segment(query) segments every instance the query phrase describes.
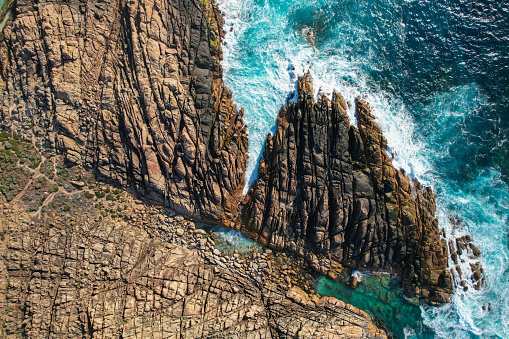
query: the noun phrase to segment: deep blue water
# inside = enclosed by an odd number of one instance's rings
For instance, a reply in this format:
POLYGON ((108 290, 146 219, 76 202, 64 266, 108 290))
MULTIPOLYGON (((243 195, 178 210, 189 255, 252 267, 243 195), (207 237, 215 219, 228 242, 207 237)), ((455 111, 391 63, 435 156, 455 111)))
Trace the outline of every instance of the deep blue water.
MULTIPOLYGON (((509 270, 508 225, 509 197, 508 188, 509 156, 507 139, 509 122, 509 1, 447 1, 383 0, 361 1, 319 0, 312 1, 296 0, 220 0, 219 4, 225 15, 224 78, 238 105, 244 107, 250 136, 250 155, 247 177, 249 184, 255 179, 255 170, 266 134, 273 128, 278 110, 294 87, 297 76, 309 70, 315 80, 315 93, 320 87, 326 94, 338 89, 351 104, 357 95, 366 95, 396 157, 394 163, 437 191, 438 218, 449 239, 469 233, 481 250, 487 285, 482 291, 458 289, 451 304, 438 308, 421 306, 414 325, 407 321, 404 325, 408 337, 422 337, 421 321, 439 338, 509 338, 509 270), (452 215, 464 221, 460 227, 452 227, 448 220, 452 215), (314 43, 309 41, 308 31, 314 36, 314 43)), ((465 258, 461 269, 468 272, 469 260, 465 258)), ((329 288, 331 294, 339 288, 329 288)), ((353 108, 349 113, 353 120, 353 108)))

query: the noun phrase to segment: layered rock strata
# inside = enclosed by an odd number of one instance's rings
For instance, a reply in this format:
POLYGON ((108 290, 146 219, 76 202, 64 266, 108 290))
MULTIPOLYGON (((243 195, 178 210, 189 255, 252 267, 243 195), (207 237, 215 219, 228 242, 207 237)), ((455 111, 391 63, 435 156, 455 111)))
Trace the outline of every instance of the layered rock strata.
POLYGON ((307 258, 318 271, 325 273, 338 266, 366 270, 394 271, 416 292, 436 302, 447 301, 452 287, 448 263, 447 244, 441 236, 435 216, 435 196, 431 190, 408 178, 403 171, 395 169, 387 152, 387 143, 367 104, 359 98, 355 103, 357 127, 351 125, 346 111, 348 107, 340 94, 334 93, 331 101, 322 95, 315 102, 310 74, 298 79, 298 101, 282 108, 277 119, 276 133, 267 137, 263 157, 260 161, 259 177, 244 200, 241 216, 241 229, 244 234, 272 248, 292 250, 307 258))
POLYGON ((0 121, 27 140, 34 138, 37 144, 63 153, 68 161, 91 169, 103 179, 124 186, 131 186, 145 198, 167 204, 186 217, 206 222, 226 224, 237 205, 244 183, 244 173, 247 156, 247 138, 242 111, 238 112, 233 104, 230 91, 222 84, 220 62, 222 55, 220 41, 222 17, 212 2, 161 0, 41 1, 19 0, 13 10, 13 21, 5 27, 0 45, 0 121))

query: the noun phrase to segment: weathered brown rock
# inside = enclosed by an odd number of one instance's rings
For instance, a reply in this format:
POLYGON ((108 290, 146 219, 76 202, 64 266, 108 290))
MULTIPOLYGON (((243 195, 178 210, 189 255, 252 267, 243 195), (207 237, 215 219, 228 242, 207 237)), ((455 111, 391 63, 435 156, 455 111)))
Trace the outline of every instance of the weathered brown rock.
POLYGON ((440 278, 447 270, 447 248, 445 240, 441 238, 435 214, 435 196, 431 190, 408 178, 402 170, 396 170, 387 151, 387 143, 367 104, 360 99, 356 101, 357 127, 351 126, 346 111, 346 103, 339 93, 334 93, 332 101, 320 95, 318 103, 314 99, 310 75, 298 80, 298 102, 282 108, 277 120, 277 129, 274 136, 267 136, 263 157, 260 161, 259 178, 251 188, 243 203, 241 219, 243 233, 252 238, 273 248, 292 250, 307 258, 313 268, 323 273, 328 271, 331 259, 346 267, 361 269, 394 271, 400 274, 405 284, 425 286, 433 291, 429 297, 443 302, 440 291, 451 292, 450 280, 440 278))
POLYGON ((349 281, 349 287, 353 289, 357 289, 359 283, 357 279, 357 276, 355 275, 351 275, 349 281))
POLYGON ((244 185, 244 174, 247 155, 247 138, 242 111, 238 112, 233 104, 230 91, 223 84, 220 62, 222 55, 220 41, 222 17, 211 1, 138 0, 132 1, 39 1, 19 0, 13 11, 13 20, 5 27, 0 44, 0 120, 28 140, 34 135, 37 143, 63 153, 68 160, 94 170, 101 178, 120 185, 134 187, 144 198, 165 203, 186 217, 212 223, 224 223, 235 210, 244 185))
MULTIPOLYGON (((451 275, 447 268, 447 247, 438 230, 433 193, 392 166, 384 137, 365 101, 356 101, 357 127, 350 126, 344 101, 336 92, 332 101, 322 97, 315 102, 310 78, 299 79, 299 101, 280 112, 276 134, 268 138, 258 180, 243 203, 240 223, 234 223, 243 187, 247 153, 247 137, 242 111, 238 112, 220 76, 222 18, 212 2, 195 0, 45 1, 18 0, 0 41, 0 119, 4 125, 40 147, 62 153, 67 161, 93 170, 101 179, 125 187, 131 187, 144 199, 167 205, 187 219, 242 229, 243 233, 273 248, 291 250, 306 258, 313 269, 326 275, 334 265, 352 268, 397 271, 410 291, 419 291, 431 300, 446 301, 451 290, 451 275)), ((7 297, 14 310, 8 312, 14 324, 36 338, 47 329, 56 336, 78 333, 94 336, 143 336, 147 333, 178 333, 190 336, 230 336, 246 333, 269 337, 275 332, 288 337, 315 335, 366 335, 369 322, 363 314, 340 316, 346 307, 328 299, 314 306, 294 290, 289 297, 277 287, 259 286, 236 276, 215 272, 209 265, 191 259, 186 251, 163 243, 149 228, 141 208, 138 218, 143 225, 122 225, 125 230, 100 224, 74 234, 60 225, 47 224, 47 232, 20 227, 19 243, 9 241, 7 264, 13 288, 7 297), (185 283, 185 291, 169 298, 162 294, 166 285, 185 283), (135 309, 131 325, 116 323, 124 310, 135 309), (224 318, 224 314, 209 314, 206 304, 223 310, 234 318, 224 318), (70 286, 84 278, 91 283, 85 287, 70 286), (240 300, 229 288, 243 290, 240 300), (119 262, 132 267, 132 272, 119 267, 119 262), (51 310, 50 320, 44 311, 48 306, 51 310), (335 309, 332 315, 323 309, 335 309), (129 238, 129 248, 122 250, 129 238)), ((466 250, 474 259, 481 254, 469 239, 456 240, 454 257, 466 250)), ((476 287, 483 283, 482 268, 477 262, 471 266, 476 287)), ((182 238, 193 229, 176 226, 175 234, 182 238)), ((81 179, 71 183, 78 189, 85 187, 81 179)), ((205 246, 207 238, 197 243, 205 246)))
POLYGON ((160 211, 134 204, 128 198, 120 204, 132 206, 124 212, 129 220, 107 217, 103 219, 91 200, 79 203, 79 194, 56 195, 53 204, 71 206, 72 213, 62 213, 60 208, 43 213, 41 219, 33 218, 23 205, 13 204, 7 214, 0 213, 2 233, 8 236, 0 242, 0 247, 7 246, 6 254, 0 262, 2 288, 6 287, 5 300, 0 300, 0 337, 5 338, 181 338, 343 338, 387 338, 383 331, 375 327, 366 313, 352 306, 328 297, 313 300, 304 292, 297 288, 286 291, 278 285, 270 282, 260 283, 232 269, 215 267, 207 263, 193 251, 168 243, 157 236, 156 229, 185 227, 188 222, 162 215, 160 211))

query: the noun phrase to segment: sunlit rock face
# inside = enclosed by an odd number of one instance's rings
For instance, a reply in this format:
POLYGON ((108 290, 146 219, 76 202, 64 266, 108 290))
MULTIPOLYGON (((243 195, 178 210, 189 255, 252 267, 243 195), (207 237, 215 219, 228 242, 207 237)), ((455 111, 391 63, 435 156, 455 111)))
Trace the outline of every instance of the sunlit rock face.
POLYGON ((247 137, 242 115, 233 104, 230 91, 222 84, 220 37, 222 33, 222 19, 219 12, 210 2, 190 1, 47 1, 22 1, 17 1, 12 20, 4 29, 0 49, 0 111, 2 123, 32 141, 32 134, 38 144, 64 154, 68 161, 93 169, 103 179, 125 186, 131 186, 145 198, 167 204, 187 217, 213 223, 224 222, 235 208, 244 184, 244 174, 247 155, 247 137))
POLYGON ((321 95, 316 102, 314 98, 311 78, 308 74, 298 81, 298 102, 282 108, 277 121, 277 129, 274 136, 267 136, 263 158, 260 163, 259 178, 251 188, 243 203, 242 216, 242 231, 247 235, 273 248, 293 250, 308 258, 311 266, 325 274, 337 265, 366 270, 397 271, 412 290, 439 304, 448 301, 452 286, 447 262, 448 254, 446 242, 441 238, 435 214, 435 196, 431 189, 422 187, 415 179, 412 183, 403 171, 395 169, 387 152, 387 143, 367 104, 360 99, 356 101, 357 127, 352 126, 346 113, 347 105, 339 93, 333 93, 332 101, 321 95))

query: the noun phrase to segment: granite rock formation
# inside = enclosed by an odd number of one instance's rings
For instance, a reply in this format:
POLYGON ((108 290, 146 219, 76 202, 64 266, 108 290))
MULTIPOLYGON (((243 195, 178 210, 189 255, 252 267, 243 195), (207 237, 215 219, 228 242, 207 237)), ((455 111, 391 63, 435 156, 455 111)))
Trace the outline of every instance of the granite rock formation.
MULTIPOLYGON (((393 167, 379 126, 362 100, 356 101, 357 128, 350 125, 341 96, 335 93, 332 102, 323 96, 315 103, 310 77, 298 80, 299 101, 281 110, 275 137, 268 137, 258 180, 241 203, 248 144, 242 109, 238 112, 221 78, 221 15, 210 0, 170 0, 18 0, 0 41, 0 118, 13 148, 25 140, 23 157, 30 158, 27 166, 16 168, 22 159, 2 144, 0 176, 15 178, 0 195, 4 208, 0 219, 6 247, 1 280, 8 288, 0 315, 10 327, 6 335, 34 337, 249 337, 385 337, 364 312, 331 298, 315 299, 296 287, 290 289, 251 278, 226 265, 226 260, 200 258, 199 250, 171 242, 187 236, 175 221, 155 212, 147 215, 137 210, 121 219, 117 204, 104 211, 78 200, 89 195, 103 204, 105 191, 84 191, 68 200, 75 187, 85 187, 80 178, 57 185, 41 171, 48 161, 36 157, 36 149, 62 154, 67 165, 92 171, 104 182, 129 189, 145 200, 171 208, 181 218, 240 229, 244 234, 272 248, 290 250, 306 258, 314 269, 325 274, 344 267, 398 272, 408 289, 436 303, 447 301, 452 286, 447 263, 447 249, 435 219, 434 194, 393 167), (163 230, 178 229, 171 237, 163 230), (45 188, 32 191, 31 184, 45 188)), ((457 253, 473 250, 466 239, 455 246, 457 253)), ((195 239, 192 246, 213 247, 214 240, 195 239)), ((60 165, 52 170, 56 177, 65 176, 69 167, 60 165)), ((482 268, 478 265, 471 268, 482 279, 482 268)))
POLYGON ((206 222, 226 224, 235 210, 244 185, 244 174, 247 155, 247 138, 242 111, 238 112, 233 104, 230 91, 222 84, 221 55, 222 17, 211 1, 137 0, 58 1, 18 0, 13 11, 13 20, 4 29, 0 45, 0 119, 3 124, 42 147, 59 151, 68 161, 91 169, 103 179, 119 185, 132 187, 145 198, 167 204, 186 217, 206 222))
POLYGON ((5 254, 0 261, 0 287, 5 293, 0 293, 0 338, 282 338, 337 337, 360 338, 386 338, 385 333, 374 326, 365 312, 331 297, 317 298, 294 286, 289 289, 268 279, 254 279, 245 271, 223 265, 211 265, 209 259, 215 256, 207 246, 190 247, 211 241, 203 230, 193 232, 194 224, 166 209, 133 200, 132 196, 91 179, 76 166, 69 171, 40 171, 55 162, 54 158, 44 160, 32 175, 25 188, 7 204, 0 194, 0 233, 0 249, 5 254), (108 192, 113 198, 102 197, 97 199, 86 194, 91 187, 97 192, 108 192), (48 196, 48 187, 58 182, 62 184, 48 196), (41 195, 43 200, 38 210, 29 208, 40 200, 41 195), (160 231, 174 243, 159 236, 160 231))
MULTIPOLYGON (((0 330, 5 337, 159 338, 176 337, 206 338, 335 337, 385 338, 385 333, 374 326, 365 312, 332 298, 311 296, 295 286, 290 289, 261 278, 253 279, 235 267, 226 267, 211 247, 214 241, 200 238, 202 233, 187 230, 195 239, 191 244, 181 243, 188 235, 178 224, 184 218, 231 227, 243 187, 247 150, 247 138, 242 111, 238 112, 221 79, 221 15, 209 1, 31 1, 19 0, 13 10, 12 20, 4 29, 0 43, 0 116, 6 133, 1 133, 1 178, 16 175, 12 183, 2 183, 1 237, 0 244, 5 254, 0 265, 0 286, 7 292, 0 297, 0 330), (170 207, 179 218, 167 218, 161 210, 142 203, 133 209, 132 197, 117 187, 129 188, 147 201, 170 207), (104 188, 78 173, 80 168, 91 169, 101 180, 118 186, 104 188), (64 157, 64 164, 57 161, 53 150, 64 157), (180 245, 173 244, 169 239, 180 240, 180 245)), ((250 272, 259 272, 251 262, 250 272)))
POLYGON ((452 287, 446 242, 441 236, 435 216, 435 196, 430 188, 424 187, 416 180, 410 180, 403 171, 395 169, 387 152, 387 143, 367 104, 361 99, 355 100, 357 128, 351 125, 346 113, 347 105, 339 93, 333 93, 332 101, 320 94, 316 103, 309 74, 298 80, 298 101, 282 108, 277 119, 277 129, 274 136, 267 136, 263 157, 260 161, 259 177, 244 200, 241 216, 241 229, 244 234, 272 248, 292 250, 307 258, 318 271, 326 274, 331 268, 344 267, 366 270, 393 271, 401 275, 404 284, 411 286, 417 293, 437 302, 447 301, 452 287))

